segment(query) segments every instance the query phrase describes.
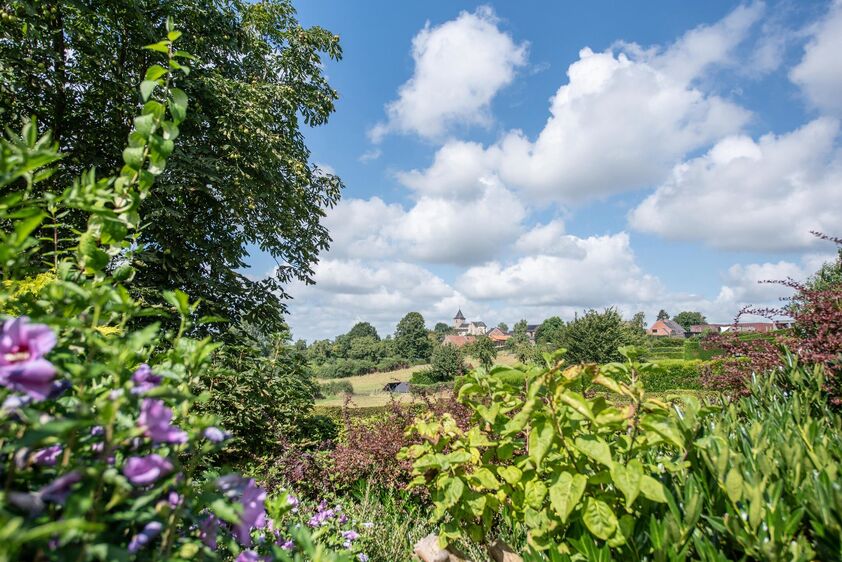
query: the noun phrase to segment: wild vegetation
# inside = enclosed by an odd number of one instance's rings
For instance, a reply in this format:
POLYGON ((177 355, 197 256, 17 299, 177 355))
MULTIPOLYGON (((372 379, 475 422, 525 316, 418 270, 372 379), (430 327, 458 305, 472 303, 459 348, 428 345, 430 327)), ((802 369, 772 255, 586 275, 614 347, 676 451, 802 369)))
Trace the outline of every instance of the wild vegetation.
MULTIPOLYGON (((320 220, 339 197, 341 181, 311 164, 299 123, 317 125, 327 120, 337 96, 323 74, 321 58, 341 56, 338 37, 323 29, 300 26, 288 1, 147 2, 141 11, 121 2, 8 3, 0 48, 0 112, 9 128, 0 143, 0 482, 0 560, 308 560, 325 561, 408 560, 414 544, 428 533, 474 560, 485 559, 490 542, 503 539, 526 560, 832 560, 842 558, 842 492, 837 484, 842 456, 840 369, 842 338, 842 255, 803 284, 788 282, 796 295, 782 310, 748 312, 789 315, 795 327, 763 337, 730 336, 677 340, 647 338, 641 313, 626 321, 614 308, 587 311, 569 322, 550 317, 530 339, 526 320, 514 324, 505 360, 487 337, 463 348, 441 343, 449 327, 428 328, 419 312, 408 312, 385 339, 366 321, 332 340, 294 343, 283 319, 283 283, 311 278, 313 264, 330 239, 320 220), (370 409, 316 408, 315 399, 383 386, 397 370, 426 391, 370 409), (264 282, 242 275, 247 244, 256 244, 283 264, 264 282)), ((674 318, 685 325, 701 320, 689 311, 674 318)))

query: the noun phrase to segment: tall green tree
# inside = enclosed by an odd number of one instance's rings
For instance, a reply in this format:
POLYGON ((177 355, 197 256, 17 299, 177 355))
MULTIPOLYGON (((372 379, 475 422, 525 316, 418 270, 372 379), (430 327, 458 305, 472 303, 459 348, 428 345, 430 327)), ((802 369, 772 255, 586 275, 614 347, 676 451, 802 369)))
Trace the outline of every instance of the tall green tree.
POLYGON ((567 349, 566 360, 571 363, 604 363, 618 361, 623 358, 617 350, 628 342, 628 334, 623 320, 617 309, 609 308, 601 312, 591 309, 567 324, 561 339, 561 347, 567 349))
POLYGON ((538 344, 553 344, 557 345, 561 337, 561 333, 564 329, 565 325, 564 321, 558 316, 554 316, 547 319, 537 328, 535 336, 536 342, 538 344))
POLYGON ((478 336, 475 341, 466 346, 466 352, 477 360, 483 368, 487 370, 492 367, 497 356, 497 348, 489 337, 485 336, 478 336))
POLYGON ((504 322, 500 322, 497 326, 499 329, 505 333, 508 333, 509 329, 507 324, 504 322))
MULTIPOLYGON (((9 16, 0 27, 0 115, 4 123, 15 128, 31 115, 51 129, 65 156, 54 175, 38 186, 47 191, 60 191, 85 168, 120 169, 122 150, 140 104, 137 88, 157 53, 144 49, 162 34, 165 19, 171 15, 184 33, 182 48, 196 56, 189 76, 179 77, 176 85, 188 94, 190 119, 180 125, 180 137, 152 196, 142 201, 140 213, 146 224, 137 237, 136 276, 131 288, 147 303, 157 302, 156 288, 180 289, 203 302, 199 313, 251 321, 271 332, 283 330, 284 286, 294 280, 312 282, 314 262, 331 241, 321 219, 340 198, 341 180, 312 164, 302 128, 326 123, 339 96, 326 79, 324 62, 342 57, 338 37, 324 28, 300 26, 290 0, 99 0, 95 2, 9 0, 2 8, 9 16), (243 272, 251 250, 265 253, 278 265, 265 279, 253 280, 243 272)), ((68 231, 59 233, 59 241, 69 235, 68 231)), ((74 223, 73 214, 63 220, 74 223)))
POLYGON ((657 320, 665 320, 669 319, 669 314, 663 309, 662 309, 658 312, 657 316, 657 320))
POLYGON ((395 335, 395 347, 400 357, 410 360, 429 360, 432 352, 432 343, 428 337, 423 316, 417 312, 410 312, 401 319, 396 328, 395 335))
POLYGON ((369 337, 379 341, 380 338, 375 327, 368 322, 357 322, 346 335, 351 340, 362 337, 369 337))
POLYGON ((522 319, 513 326, 512 335, 507 341, 507 347, 515 356, 520 362, 525 363, 533 357, 533 348, 527 331, 528 327, 526 319, 522 319))
POLYGON ((683 311, 673 317, 673 320, 687 330, 689 330, 691 325, 706 324, 707 322, 705 316, 696 311, 683 311))
POLYGON ((452 328, 447 324, 443 322, 439 322, 435 324, 433 331, 436 337, 437 342, 441 343, 446 335, 452 333, 452 328))
POLYGON ((449 381, 463 374, 468 370, 464 360, 464 355, 461 349, 451 344, 445 344, 443 345, 438 345, 433 349, 431 359, 431 375, 434 381, 439 382, 449 381))

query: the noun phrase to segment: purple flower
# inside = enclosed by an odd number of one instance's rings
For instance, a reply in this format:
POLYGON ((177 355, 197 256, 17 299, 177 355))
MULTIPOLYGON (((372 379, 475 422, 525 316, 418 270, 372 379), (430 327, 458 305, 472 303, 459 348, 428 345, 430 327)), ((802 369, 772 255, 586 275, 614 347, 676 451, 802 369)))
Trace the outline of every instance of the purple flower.
POLYGON ((294 513, 297 513, 300 502, 296 496, 289 494, 287 497, 287 503, 292 509, 290 510, 294 513))
POLYGON ((245 550, 240 553, 235 562, 258 562, 269 559, 266 557, 261 557, 253 551, 249 550, 245 550))
POLYGON ((200 534, 199 535, 201 541, 212 550, 217 550, 217 533, 219 520, 215 515, 211 514, 204 518, 199 527, 200 534))
POLYGON ((0 332, 0 385, 25 393, 37 401, 46 399, 53 388, 52 384, 56 373, 55 367, 42 357, 56 345, 56 335, 48 326, 40 324, 29 324, 29 319, 25 316, 5 321, 0 332))
POLYGON ((73 386, 69 380, 64 379, 59 381, 54 381, 51 386, 51 389, 47 397, 47 399, 53 400, 58 398, 62 395, 69 389, 73 386))
POLYGON ((143 457, 129 457, 124 465, 123 472, 130 482, 135 485, 146 485, 154 482, 164 475, 172 471, 173 465, 168 459, 164 458, 157 454, 153 454, 143 457))
POLYGON ((93 426, 90 431, 91 436, 99 436, 104 435, 105 431, 103 426, 96 425, 98 426, 93 426))
POLYGON ((308 522, 308 525, 315 528, 325 524, 328 519, 332 518, 335 514, 334 509, 327 509, 327 502, 323 500, 317 507, 317 511, 308 522))
POLYGON ((250 533, 252 528, 260 528, 264 527, 266 522, 265 507, 266 491, 256 485, 254 479, 249 479, 244 489, 240 500, 242 505, 243 511, 240 522, 235 526, 234 533, 237 537, 240 543, 246 546, 251 546, 251 538, 250 533))
POLYGON ((57 462, 63 450, 61 445, 56 444, 46 448, 41 449, 32 454, 31 460, 36 464, 43 466, 54 466, 57 462))
POLYGON ((133 536, 129 544, 128 549, 129 553, 135 553, 142 549, 160 533, 163 527, 161 523, 157 521, 150 521, 138 535, 133 536))
POLYGON ((358 561, 361 562, 367 562, 369 561, 369 557, 365 554, 363 553, 359 553, 357 556, 358 561))
POLYGON ((134 387, 131 392, 134 394, 142 394, 147 392, 161 383, 162 377, 154 374, 149 366, 144 363, 139 366, 132 376, 134 387))
POLYGON ((82 480, 82 475, 77 471, 72 471, 59 477, 39 491, 38 495, 45 501, 61 504, 64 504, 74 484, 82 480))
POLYGON ((360 535, 356 532, 354 530, 350 530, 348 531, 344 531, 340 534, 345 540, 352 541, 358 539, 360 535))
POLYGON ((145 434, 155 442, 174 443, 183 443, 187 441, 187 433, 170 424, 173 415, 172 410, 164 405, 163 401, 159 400, 145 399, 141 406, 141 411, 137 424, 145 430, 145 434))
POLYGON ((182 502, 182 497, 178 493, 174 491, 170 491, 167 500, 170 507, 174 509, 178 507, 182 502))
POLYGON ((230 434, 217 427, 212 426, 205 429, 203 433, 204 437, 210 441, 215 443, 219 443, 230 437, 230 434))
POLYGON ((339 516, 339 517, 338 521, 340 525, 343 525, 348 522, 349 519, 347 515, 343 513, 339 516))
POLYGON ((276 544, 278 544, 281 548, 285 550, 290 551, 294 548, 294 543, 291 539, 287 539, 285 540, 279 539, 276 544))

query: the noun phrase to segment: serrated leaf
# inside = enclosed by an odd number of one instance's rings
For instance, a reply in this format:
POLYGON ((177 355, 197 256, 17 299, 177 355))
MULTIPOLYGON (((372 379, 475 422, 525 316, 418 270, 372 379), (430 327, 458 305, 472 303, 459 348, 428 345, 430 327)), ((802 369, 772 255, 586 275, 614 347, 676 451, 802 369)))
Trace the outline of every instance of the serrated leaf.
POLYGON ((556 483, 552 485, 549 489, 550 502, 553 508, 563 522, 566 522, 569 516, 580 500, 585 490, 587 482, 587 478, 583 475, 579 474, 573 475, 568 472, 562 472, 556 483))

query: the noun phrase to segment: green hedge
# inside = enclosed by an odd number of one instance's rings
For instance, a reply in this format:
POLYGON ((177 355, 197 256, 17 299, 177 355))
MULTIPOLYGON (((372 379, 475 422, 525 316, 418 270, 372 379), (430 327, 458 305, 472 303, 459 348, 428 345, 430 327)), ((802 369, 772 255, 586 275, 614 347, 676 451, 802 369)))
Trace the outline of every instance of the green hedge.
POLYGON ((674 337, 666 337, 662 336, 658 337, 654 336, 649 336, 649 343, 653 348, 658 347, 682 348, 686 339, 674 337))
POLYGON ((319 384, 319 389, 321 396, 325 398, 333 396, 337 396, 343 394, 353 394, 354 390, 352 384, 348 381, 333 381, 319 384))
POLYGON ((705 362, 699 360, 665 359, 654 361, 659 368, 656 372, 647 374, 643 378, 643 385, 646 390, 652 392, 661 392, 673 390, 701 390, 700 376, 705 362))

